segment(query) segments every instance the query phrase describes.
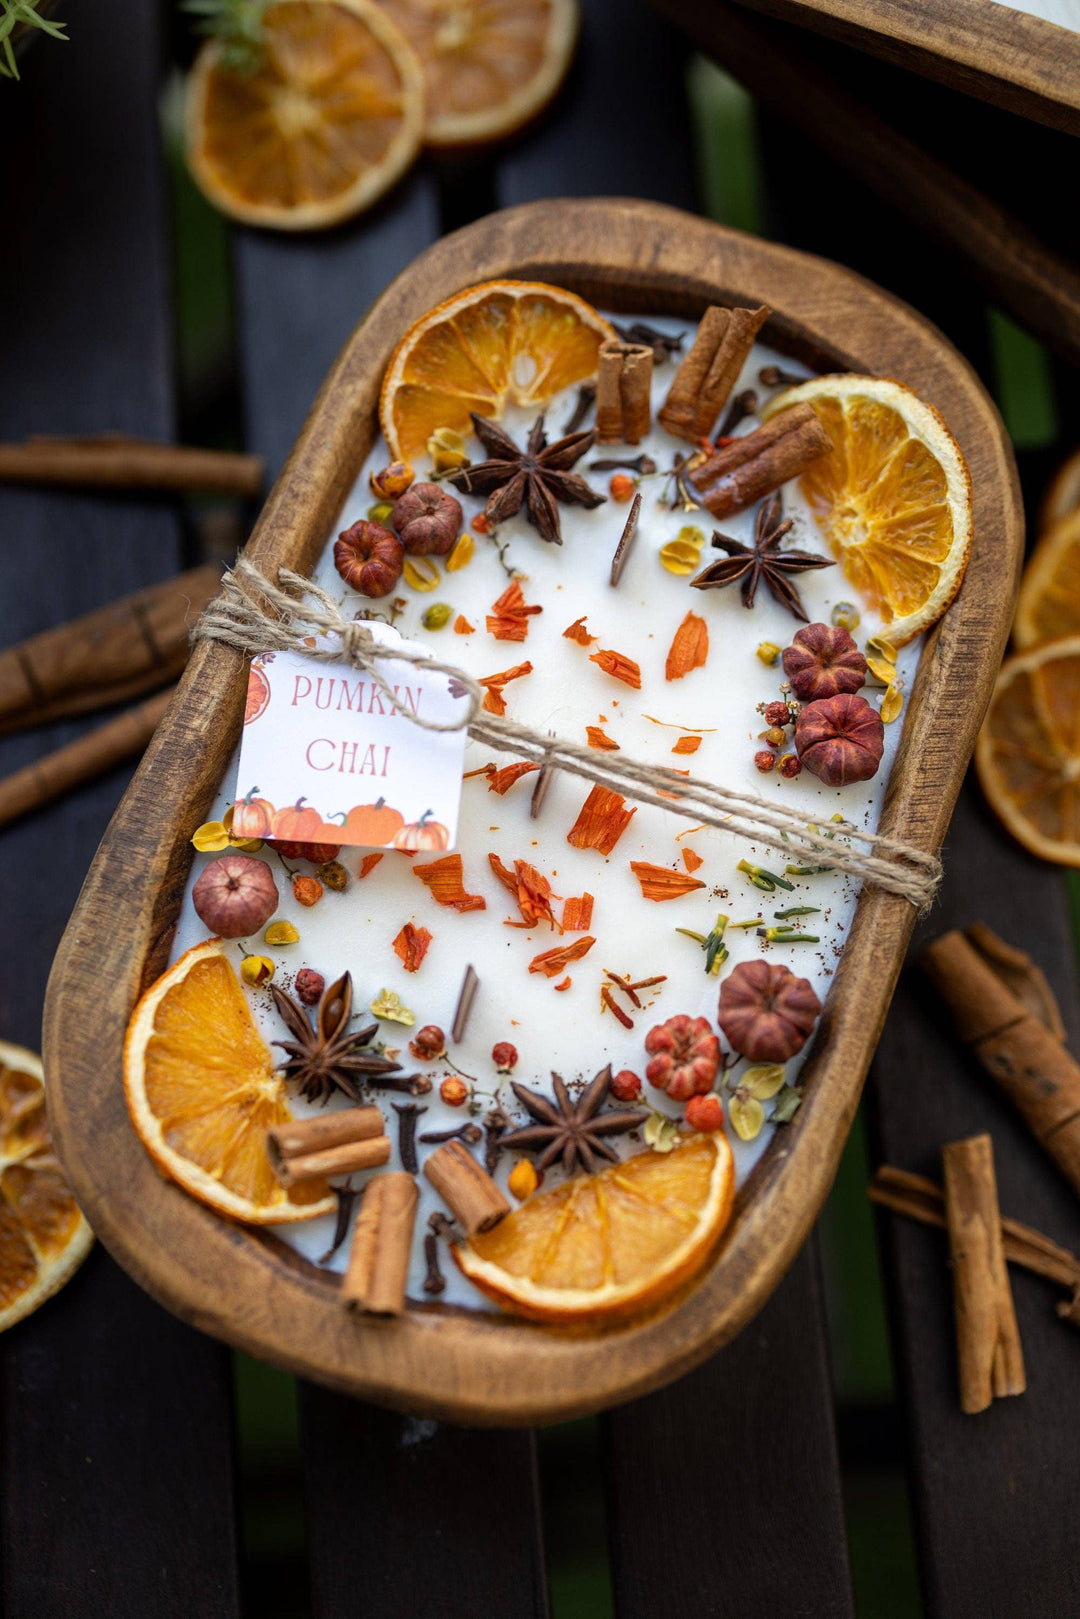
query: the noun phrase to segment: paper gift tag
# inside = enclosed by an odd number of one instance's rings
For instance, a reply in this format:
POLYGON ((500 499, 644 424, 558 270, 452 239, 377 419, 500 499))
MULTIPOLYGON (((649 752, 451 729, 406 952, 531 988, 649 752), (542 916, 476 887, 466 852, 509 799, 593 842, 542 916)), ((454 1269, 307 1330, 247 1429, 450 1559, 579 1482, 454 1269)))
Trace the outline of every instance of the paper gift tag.
MULTIPOLYGON (((318 662, 300 652, 275 652, 256 657, 251 665, 237 779, 234 824, 250 828, 247 835, 370 847, 435 850, 451 848, 456 843, 466 731, 430 732, 394 710, 370 674, 343 662, 318 662)), ((443 722, 464 716, 468 700, 451 696, 448 676, 405 663, 380 661, 380 671, 404 708, 426 720, 443 722)), ((370 621, 371 634, 381 643, 424 652, 383 622, 370 621)))

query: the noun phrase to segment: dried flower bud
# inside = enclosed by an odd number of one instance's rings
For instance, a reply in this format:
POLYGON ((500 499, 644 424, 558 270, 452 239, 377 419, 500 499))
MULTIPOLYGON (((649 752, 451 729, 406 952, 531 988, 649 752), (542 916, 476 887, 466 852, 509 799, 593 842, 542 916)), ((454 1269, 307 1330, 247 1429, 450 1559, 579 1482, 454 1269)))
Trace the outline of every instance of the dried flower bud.
POLYGON ((424 1025, 415 1034, 409 1044, 410 1053, 417 1059, 429 1061, 436 1060, 444 1055, 446 1044, 444 1031, 438 1025, 424 1025))
POLYGON ((722 1127, 724 1115, 721 1098, 714 1092, 692 1096, 686 1106, 684 1114, 685 1121, 693 1130, 708 1133, 714 1132, 722 1127))
POLYGON ((293 987, 296 998, 304 1005, 316 1005, 322 998, 325 987, 324 975, 310 968, 304 968, 297 973, 293 987))
POLYGON ((631 499, 636 491, 635 480, 625 473, 620 472, 613 475, 609 483, 609 492, 612 499, 618 503, 625 503, 631 499))
POLYGON ((521 1157, 508 1175, 507 1186, 517 1201, 523 1202, 536 1191, 542 1180, 542 1176, 530 1159, 521 1157))
POLYGON ((381 499, 393 501, 406 492, 414 480, 415 475, 413 467, 406 461, 396 461, 379 471, 374 471, 370 474, 369 481, 371 492, 381 499))
POLYGON ((311 907, 317 904, 323 896, 323 885, 316 877, 304 875, 296 875, 292 881, 292 889, 293 895, 297 902, 306 907, 311 907))
POLYGON ((801 772, 803 767, 801 761, 795 753, 787 753, 781 756, 778 767, 781 775, 788 779, 795 779, 801 772))
POLYGON ((645 1049, 652 1059, 646 1069, 646 1077, 652 1085, 665 1091, 672 1100, 685 1101, 693 1094, 708 1092, 712 1087, 719 1067, 720 1053, 719 1042, 705 1018, 693 1018, 679 1013, 651 1030, 645 1039, 645 1049))
POLYGON ((337 571, 345 582, 360 593, 371 598, 381 598, 391 593, 401 577, 404 555, 401 541, 387 529, 366 520, 360 520, 339 535, 334 547, 334 560, 337 571))
POLYGON ((769 667, 774 666, 780 654, 781 650, 778 644, 764 641, 756 649, 756 656, 762 663, 769 667))
POLYGON ((775 754, 768 750, 760 750, 754 754, 754 764, 757 770, 762 773, 767 773, 773 770, 776 760, 775 754))
POLYGON ((763 716, 768 725, 778 727, 785 726, 791 722, 791 715, 787 703, 780 701, 773 701, 766 705, 763 716))
POLYGON ((796 977, 788 968, 759 959, 737 964, 721 985, 718 1018, 719 1025, 735 1051, 754 1062, 784 1063, 798 1053, 806 1043, 821 1009, 821 1003, 808 980, 796 977))
POLYGON ((776 725, 771 725, 765 732, 761 734, 761 740, 766 741, 772 748, 777 748, 783 745, 786 740, 786 733, 782 728, 776 725))
POLYGON ((337 859, 330 859, 319 866, 315 876, 325 887, 337 892, 343 892, 348 885, 349 877, 345 868, 337 859))
POLYGON ((618 1101, 628 1103, 638 1100, 642 1092, 642 1082, 639 1076, 631 1070, 623 1070, 613 1076, 610 1085, 610 1094, 618 1101))
POLYGON ((463 515, 459 501, 434 483, 415 483, 396 503, 391 518, 392 524, 406 552, 413 556, 444 555, 450 552, 462 527, 463 515))
POLYGON ((422 616, 422 623, 424 628, 430 631, 438 631, 446 626, 453 614, 453 609, 451 605, 444 602, 438 602, 428 607, 422 616))
MULTIPOLYGON (((441 1100, 450 1107, 461 1107, 468 1101, 470 1093, 469 1086, 465 1080, 457 1076, 449 1076, 441 1082, 439 1092, 441 1100)), ((410 1042, 410 1051, 415 1043, 410 1042)))
POLYGON ((831 698, 810 702, 800 713, 795 732, 795 745, 801 764, 828 786, 837 787, 872 778, 876 774, 883 755, 884 727, 879 714, 865 698, 856 694, 842 694, 831 698))
POLYGON ((795 696, 805 702, 856 692, 867 678, 867 661, 848 631, 841 626, 813 623, 803 627, 795 634, 792 645, 783 652, 783 667, 795 696))
POLYGON ((267 983, 274 977, 275 963, 268 957, 246 953, 241 963, 240 975, 244 982, 253 987, 258 987, 267 983))
POLYGON ((455 430, 447 427, 440 427, 434 431, 427 441, 426 450, 432 461, 434 471, 438 473, 457 471, 470 464, 463 436, 455 430))
POLYGON ((278 907, 279 895, 273 875, 265 861, 242 855, 225 855, 207 867, 192 888, 192 901, 197 914, 212 933, 224 938, 238 938, 252 934, 265 925, 278 907))
POLYGON ((514 1045, 508 1042, 497 1042, 492 1049, 491 1058, 498 1072, 503 1073, 511 1072, 519 1060, 518 1052, 514 1045))

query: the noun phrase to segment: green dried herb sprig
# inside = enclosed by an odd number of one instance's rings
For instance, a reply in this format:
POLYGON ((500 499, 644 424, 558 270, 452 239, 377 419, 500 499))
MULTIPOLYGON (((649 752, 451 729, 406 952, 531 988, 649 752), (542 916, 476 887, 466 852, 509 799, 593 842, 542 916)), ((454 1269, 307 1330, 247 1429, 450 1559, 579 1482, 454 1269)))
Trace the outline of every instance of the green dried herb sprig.
POLYGON ((68 38, 64 30, 66 25, 52 21, 40 14, 38 8, 42 0, 0 0, 0 76, 16 80, 20 78, 13 46, 13 36, 17 27, 34 28, 66 43, 68 38))

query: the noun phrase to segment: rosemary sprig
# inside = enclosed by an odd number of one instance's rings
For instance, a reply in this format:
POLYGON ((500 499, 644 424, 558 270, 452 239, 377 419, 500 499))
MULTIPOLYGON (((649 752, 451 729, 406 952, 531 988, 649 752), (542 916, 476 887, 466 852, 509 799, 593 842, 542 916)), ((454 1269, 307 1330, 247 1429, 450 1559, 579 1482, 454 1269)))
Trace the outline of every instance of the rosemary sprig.
POLYGON ((181 0, 181 9, 201 20, 195 26, 198 33, 220 40, 222 65, 237 73, 248 74, 255 72, 261 63, 264 43, 263 21, 269 0, 181 0))
POLYGON ((68 38, 64 30, 66 25, 52 21, 38 13, 39 0, 0 0, 0 76, 16 80, 20 77, 12 43, 12 37, 16 27, 36 28, 56 39, 67 42, 68 38))

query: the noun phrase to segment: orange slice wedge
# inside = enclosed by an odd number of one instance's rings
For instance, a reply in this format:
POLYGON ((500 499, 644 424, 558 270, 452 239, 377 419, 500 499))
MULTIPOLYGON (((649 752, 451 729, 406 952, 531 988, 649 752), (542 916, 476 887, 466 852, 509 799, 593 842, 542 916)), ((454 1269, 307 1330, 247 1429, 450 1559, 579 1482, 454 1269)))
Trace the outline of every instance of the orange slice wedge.
POLYGON ((1039 514, 1039 532, 1044 534, 1064 519, 1075 513, 1080 506, 1080 450, 1076 450, 1068 457, 1055 474, 1044 496, 1039 514))
POLYGON ((94 1239, 73 1197, 54 1154, 45 1109, 41 1059, 24 1048, 0 1041, 0 1332, 29 1315, 65 1284, 86 1256, 94 1239))
POLYGON ((986 797, 1008 830, 1034 854, 1054 862, 1080 867, 1080 634, 1007 658, 1000 672, 975 752, 976 769, 986 797))
POLYGON ((262 53, 254 71, 244 72, 226 65, 224 43, 213 39, 201 48, 190 75, 186 111, 188 159, 195 180, 211 202, 229 216, 248 223, 288 230, 324 228, 367 208, 399 178, 419 152, 424 120, 421 66, 392 22, 369 0, 277 0, 262 16, 262 53))
POLYGON ((520 128, 551 100, 565 76, 577 38, 579 22, 577 0, 380 0, 381 7, 394 21, 423 64, 426 101, 425 142, 437 146, 464 146, 498 139, 520 128))
POLYGON ((669 1153, 648 1150, 596 1174, 580 1176, 533 1197, 492 1229, 451 1250, 463 1273, 488 1296, 515 1313, 544 1322, 593 1325, 640 1312, 658 1304, 702 1267, 728 1221, 734 1194, 734 1162, 724 1133, 691 1136, 669 1153))
POLYGON ((585 300, 572 293, 541 283, 500 280, 474 286, 439 305, 411 325, 395 349, 384 379, 380 402, 381 427, 394 456, 408 460, 423 452, 431 435, 440 427, 466 434, 471 431, 469 411, 497 419, 508 403, 539 408, 559 392, 597 374, 600 343, 615 335, 611 327, 585 300))
POLYGON ((136 1131, 159 1169, 199 1200, 237 1219, 259 1224, 305 1220, 334 1210, 335 1200, 326 1183, 314 1182, 286 1190, 276 1179, 266 1152, 266 1130, 291 1118, 284 1081, 275 1074, 272 1053, 255 1026, 239 979, 225 956, 223 940, 213 939, 188 950, 143 996, 134 1011, 124 1044, 124 1080, 127 1103, 136 1131))
POLYGON ((1022 650, 1080 632, 1080 513, 1079 509, 1054 524, 1039 541, 1024 571, 1013 626, 1013 638, 1016 646, 1022 650))
POLYGON ((888 626, 888 640, 900 647, 940 618, 960 587, 971 546, 972 525, 971 481, 963 455, 940 415, 905 386, 887 379, 843 374, 818 377, 772 398, 761 414, 765 420, 800 402, 810 403, 828 432, 834 449, 814 462, 800 478, 800 487, 832 552, 839 560, 846 578, 888 626))

